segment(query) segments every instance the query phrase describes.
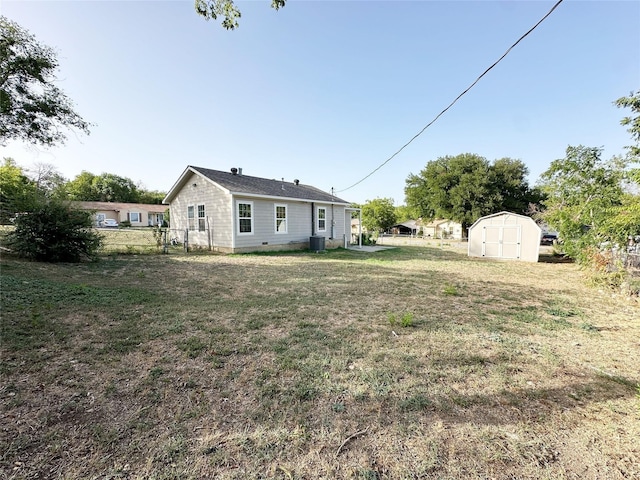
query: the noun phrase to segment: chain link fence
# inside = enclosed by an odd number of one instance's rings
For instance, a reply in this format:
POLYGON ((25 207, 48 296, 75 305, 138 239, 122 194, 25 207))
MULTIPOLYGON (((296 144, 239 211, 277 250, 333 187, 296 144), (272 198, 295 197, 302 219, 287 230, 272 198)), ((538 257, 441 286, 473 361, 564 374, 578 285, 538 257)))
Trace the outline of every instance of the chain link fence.
MULTIPOLYGON (((179 253, 207 249, 200 244, 196 246, 191 245, 189 239, 190 232, 188 230, 165 228, 143 228, 104 229, 106 228, 97 229, 104 238, 103 253, 179 253)), ((208 229, 204 232, 205 238, 210 238, 208 229)), ((210 251, 214 245, 208 245, 210 251)))
POLYGON ((103 236, 103 242, 102 253, 163 253, 165 250, 166 238, 166 229, 150 228, 97 228, 96 231, 103 236))
MULTIPOLYGON (((200 245, 190 249, 189 231, 159 227, 130 227, 126 228, 94 228, 103 238, 103 245, 100 251, 101 254, 133 254, 142 253, 146 254, 159 253, 183 253, 194 249, 201 250, 208 248, 200 245)), ((0 225, 0 246, 5 247, 7 235, 14 230, 13 225, 0 225)), ((209 231, 204 232, 209 239, 209 231)), ((209 245, 209 250, 214 246, 209 245)))
POLYGON ((635 277, 640 277, 640 243, 633 242, 623 248, 611 248, 611 256, 610 269, 614 270, 617 268, 621 268, 628 272, 631 275, 635 277))

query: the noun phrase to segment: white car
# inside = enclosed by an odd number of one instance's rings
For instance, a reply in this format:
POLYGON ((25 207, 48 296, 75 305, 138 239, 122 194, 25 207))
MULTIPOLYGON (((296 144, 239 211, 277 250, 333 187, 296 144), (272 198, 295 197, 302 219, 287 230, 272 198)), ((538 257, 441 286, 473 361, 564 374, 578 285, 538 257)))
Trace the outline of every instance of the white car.
POLYGON ((118 227, 118 223, 116 220, 112 219, 106 219, 102 222, 101 226, 106 228, 107 227, 118 227))

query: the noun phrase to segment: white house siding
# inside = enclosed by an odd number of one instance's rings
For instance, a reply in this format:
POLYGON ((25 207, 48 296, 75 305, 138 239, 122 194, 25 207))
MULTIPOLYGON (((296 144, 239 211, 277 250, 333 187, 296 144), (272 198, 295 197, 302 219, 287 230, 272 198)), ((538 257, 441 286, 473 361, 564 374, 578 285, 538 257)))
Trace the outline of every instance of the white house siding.
POLYGON ((170 203, 170 216, 172 235, 177 235, 180 240, 184 240, 184 231, 188 228, 187 207, 194 205, 196 229, 198 224, 197 211, 197 205, 205 205, 205 223, 207 228, 204 232, 189 230, 189 246, 195 246, 226 250, 232 248, 232 235, 228 227, 231 214, 231 196, 196 174, 192 174, 185 182, 185 186, 170 203))
MULTIPOLYGON (((261 250, 270 250, 298 248, 309 248, 309 239, 312 234, 312 222, 311 218, 312 202, 301 202, 284 199, 280 200, 268 200, 236 196, 233 203, 233 226, 235 233, 235 241, 234 252, 261 250), (253 234, 238 235, 237 216, 237 202, 249 202, 253 204, 253 234), (285 234, 275 232, 275 205, 287 205, 287 233, 285 234)), ((315 232, 315 235, 326 237, 325 244, 329 249, 343 245, 345 207, 333 205, 334 230, 334 238, 331 240, 331 231, 332 209, 330 204, 313 203, 313 208, 323 207, 327 209, 326 232, 315 232)), ((317 220, 315 211, 313 217, 316 222, 317 220)))
POLYGON ((316 203, 316 209, 319 207, 326 207, 327 211, 327 227, 325 232, 316 232, 316 235, 324 236, 326 239, 325 241, 327 248, 336 248, 344 245, 345 225, 345 206, 341 205, 336 205, 316 203))
POLYGON ((253 250, 257 247, 266 250, 282 247, 307 248, 311 232, 311 203, 286 200, 267 200, 236 196, 234 200, 233 227, 236 234, 234 251, 253 250), (253 203, 253 234, 238 234, 237 205, 240 202, 253 203), (275 233, 275 205, 287 205, 287 233, 275 233))
POLYGON ((438 229, 439 231, 438 235, 443 236, 447 238, 460 239, 462 238, 462 228, 461 224, 453 221, 447 221, 438 225, 438 229))
POLYGON ((325 246, 330 249, 343 245, 345 230, 345 206, 281 198, 264 198, 248 195, 233 195, 217 187, 208 180, 194 173, 190 173, 180 181, 181 187, 170 202, 171 236, 177 236, 182 242, 188 225, 187 207, 192 205, 195 209, 195 221, 197 229, 197 205, 204 205, 208 231, 203 232, 189 230, 189 247, 210 248, 215 251, 227 253, 267 250, 301 249, 308 248, 310 236, 314 233, 326 237, 325 246), (239 234, 238 229, 237 206, 239 201, 252 203, 253 230, 252 234, 239 234), (275 205, 287 205, 287 233, 276 233, 276 216, 275 205), (317 222, 317 207, 326 207, 326 231, 318 232, 312 224, 312 219, 317 222))

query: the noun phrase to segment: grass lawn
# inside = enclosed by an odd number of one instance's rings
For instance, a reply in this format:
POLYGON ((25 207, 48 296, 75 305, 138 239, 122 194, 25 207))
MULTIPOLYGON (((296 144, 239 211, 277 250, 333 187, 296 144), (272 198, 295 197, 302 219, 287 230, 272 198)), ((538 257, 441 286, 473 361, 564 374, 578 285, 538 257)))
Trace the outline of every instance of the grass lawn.
POLYGON ((373 254, 340 250, 320 254, 112 256, 96 263, 53 265, 22 261, 7 257, 1 258, 0 478, 138 479, 470 479, 640 479, 640 302, 587 287, 575 264, 498 262, 470 259, 455 249, 404 247, 373 254))

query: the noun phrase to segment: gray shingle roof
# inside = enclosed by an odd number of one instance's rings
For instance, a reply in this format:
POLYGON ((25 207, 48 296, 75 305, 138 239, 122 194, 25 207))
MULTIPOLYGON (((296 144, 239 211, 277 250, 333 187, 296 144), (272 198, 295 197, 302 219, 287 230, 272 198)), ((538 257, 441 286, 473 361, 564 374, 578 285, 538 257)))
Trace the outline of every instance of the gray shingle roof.
POLYGON ((224 188, 235 194, 242 194, 274 197, 278 197, 332 203, 340 203, 349 204, 349 202, 309 185, 297 184, 290 182, 283 182, 282 180, 268 179, 240 174, 209 169, 200 167, 190 166, 190 168, 224 188))

